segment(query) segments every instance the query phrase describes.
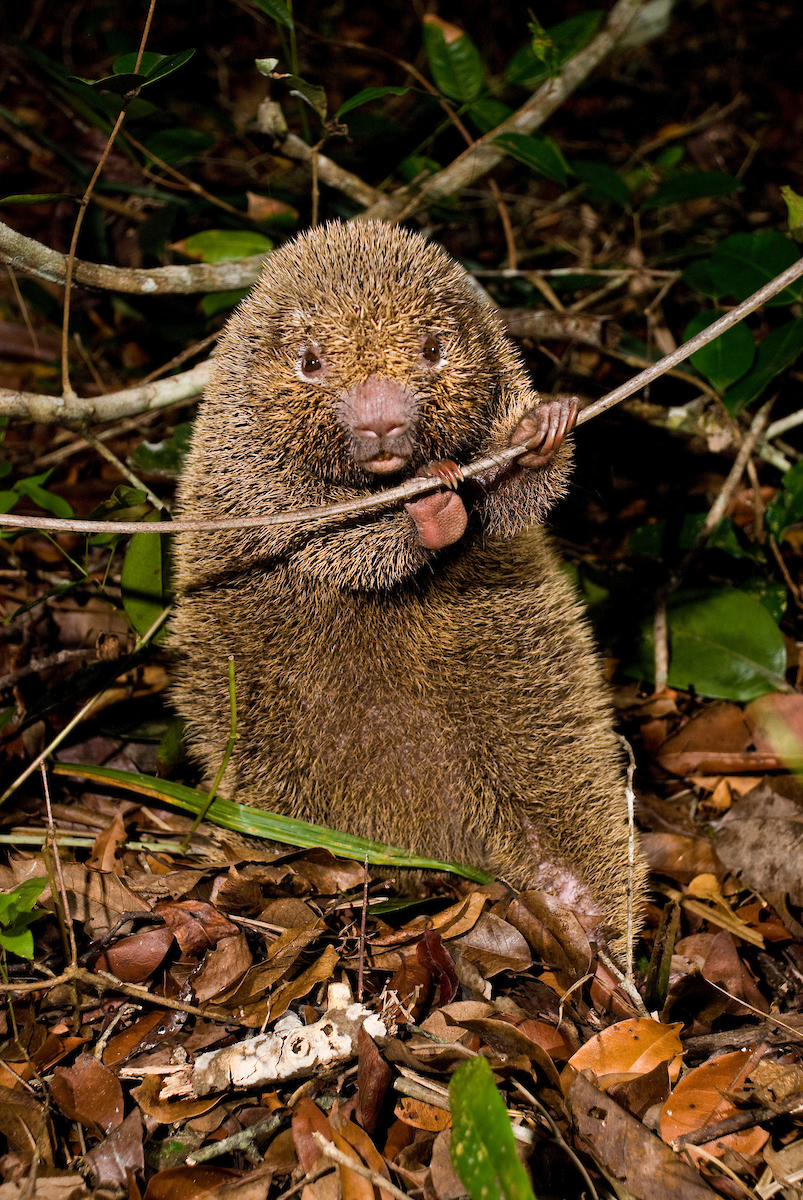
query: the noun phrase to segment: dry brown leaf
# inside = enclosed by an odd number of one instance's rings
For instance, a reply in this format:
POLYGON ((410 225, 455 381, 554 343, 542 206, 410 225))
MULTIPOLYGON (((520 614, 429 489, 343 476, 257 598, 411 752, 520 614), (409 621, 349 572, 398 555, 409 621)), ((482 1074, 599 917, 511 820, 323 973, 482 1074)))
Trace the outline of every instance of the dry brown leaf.
MULTIPOLYGON (((690 1071, 678 1083, 662 1108, 660 1116, 660 1135, 669 1144, 682 1136, 733 1116, 738 1110, 736 1104, 727 1096, 740 1090, 753 1058, 753 1046, 721 1055, 690 1071)), ((767 1131, 757 1126, 706 1143, 705 1148, 711 1155, 720 1156, 729 1148, 743 1154, 757 1154, 765 1144, 769 1136, 767 1131)), ((694 1157, 695 1146, 687 1146, 686 1151, 694 1157)))
POLYGON ((707 839, 687 837, 667 832, 644 833, 639 839, 641 848, 652 870, 673 879, 683 885, 701 873, 717 873, 718 865, 711 843, 707 839))
POLYGON ((380 1054, 375 1042, 365 1030, 364 1026, 360 1026, 358 1033, 357 1114, 360 1124, 368 1133, 372 1133, 379 1119, 384 1099, 392 1077, 392 1073, 388 1065, 380 1054))
POLYGON ((228 993, 241 982, 254 961, 246 937, 242 932, 233 936, 222 938, 212 950, 208 951, 199 969, 192 977, 192 985, 196 1000, 200 1004, 228 993))
POLYGON ((129 1176, 142 1176, 144 1169, 143 1126, 139 1109, 134 1109, 101 1143, 86 1155, 85 1161, 92 1174, 96 1187, 127 1190, 129 1176))
POLYGON ((505 1020, 484 1018, 474 1019, 463 1018, 462 1025, 471 1032, 476 1034, 496 1053, 511 1058, 525 1058, 538 1065, 555 1088, 560 1088, 560 1083, 558 1073, 551 1058, 539 1044, 527 1036, 521 1028, 505 1020))
POLYGON ((183 1166, 162 1170, 151 1178, 144 1193, 143 1200, 194 1200, 198 1197, 209 1194, 224 1184, 239 1181, 242 1176, 242 1172, 210 1164, 203 1164, 192 1167, 183 1166))
POLYGON ((643 1123, 629 1114, 582 1075, 576 1075, 566 1096, 582 1146, 588 1147, 596 1160, 607 1174, 620 1183, 635 1200, 713 1200, 718 1195, 708 1187, 693 1167, 647 1130, 643 1123))
POLYGON ((153 1073, 145 1075, 141 1084, 132 1090, 131 1096, 147 1116, 165 1124, 171 1124, 193 1118, 209 1111, 219 1102, 219 1096, 188 1099, 166 1100, 161 1099, 162 1077, 158 1074, 153 1073))
MULTIPOLYGON (((149 911, 149 907, 114 874, 88 870, 82 863, 63 863, 62 869, 71 917, 85 925, 90 938, 100 941, 112 928, 117 926, 124 915, 149 911)), ((45 907, 52 906, 51 890, 46 887, 38 902, 45 907)))
MULTIPOLYGON (((329 1117, 330 1127, 354 1149, 367 1167, 377 1174, 390 1180, 390 1174, 383 1158, 376 1148, 367 1132, 358 1125, 342 1116, 334 1107, 329 1117)), ((380 1199, 385 1200, 391 1200, 390 1196, 380 1188, 380 1199)))
MULTIPOLYGON (((570 1058, 568 1066, 576 1071, 591 1070, 604 1091, 607 1086, 646 1074, 661 1062, 667 1063, 670 1079, 677 1080, 682 1062, 682 1046, 678 1035, 683 1023, 666 1025, 649 1018, 634 1018, 613 1024, 591 1039, 570 1058)), ((565 1088, 570 1085, 572 1076, 565 1072, 561 1079, 565 1088)))
POLYGON ((93 964, 95 970, 109 972, 124 982, 140 983, 149 978, 160 965, 174 944, 174 938, 172 932, 164 926, 157 926, 121 939, 100 953, 93 964))
POLYGON ((780 776, 762 781, 759 786, 737 801, 719 822, 715 832, 715 845, 718 856, 729 870, 740 876, 749 886, 764 896, 773 897, 786 892, 794 906, 803 906, 803 785, 793 776, 780 776))
MULTIPOLYGON (((240 932, 239 927, 231 922, 211 904, 194 900, 186 900, 179 903, 163 902, 156 904, 153 911, 162 918, 173 933, 183 954, 193 957, 199 957, 219 942, 223 938, 233 937, 240 932)), ((193 879, 192 886, 198 881, 193 879)))
POLYGON ((122 1088, 116 1075, 92 1055, 81 1053, 71 1068, 55 1068, 51 1082, 51 1093, 62 1112, 69 1118, 77 1121, 94 1133, 107 1133, 122 1123, 124 1107, 122 1088))
POLYGON ((116 857, 117 851, 126 839, 126 832, 122 815, 119 810, 114 813, 112 820, 105 829, 98 834, 94 842, 90 856, 87 862, 88 867, 105 872, 114 871, 120 867, 116 857))
POLYGON ((539 959, 565 978, 567 988, 589 972, 592 954, 587 934, 580 922, 572 911, 557 898, 541 891, 526 891, 512 901, 507 912, 507 919, 525 938, 539 959))
POLYGON ((48 1164, 53 1164, 53 1154, 50 1138, 44 1130, 47 1116, 44 1106, 26 1090, 19 1087, 9 1088, 0 1085, 0 1126, 10 1148, 25 1162, 30 1162, 37 1144, 43 1161, 48 1164))
POLYGON ((402 1096, 394 1108, 394 1113, 398 1119, 414 1128, 432 1132, 438 1132, 451 1126, 451 1115, 449 1111, 410 1097, 402 1096))
POLYGON ((532 964, 532 957, 525 939, 513 925, 491 913, 483 913, 471 930, 454 940, 448 933, 450 947, 457 946, 464 957, 479 967, 485 977, 490 978, 504 970, 520 972, 528 969, 532 964))
POLYGON ((109 1039, 105 1047, 102 1060, 105 1065, 111 1068, 119 1065, 134 1054, 151 1048, 163 1040, 165 1033, 160 1034, 159 1030, 166 1030, 171 1023, 169 1014, 162 1010, 157 1009, 141 1017, 120 1033, 109 1039))

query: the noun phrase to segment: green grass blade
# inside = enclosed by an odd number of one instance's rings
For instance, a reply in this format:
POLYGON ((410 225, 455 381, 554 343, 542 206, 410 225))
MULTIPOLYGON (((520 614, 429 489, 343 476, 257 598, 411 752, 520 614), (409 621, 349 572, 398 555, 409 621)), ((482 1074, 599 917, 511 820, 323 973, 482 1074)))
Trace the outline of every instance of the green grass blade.
MULTIPOLYGON (((259 837, 303 848, 323 848, 338 856, 363 861, 367 858, 372 865, 397 866, 428 870, 447 871, 481 884, 491 882, 492 877, 480 870, 463 865, 422 857, 396 847, 358 837, 292 818, 267 812, 218 797, 212 803, 205 818, 224 828, 249 836, 259 837)), ((208 801, 208 795, 177 783, 142 774, 101 766, 58 762, 53 769, 55 774, 102 780, 109 784, 174 805, 194 814, 203 810, 208 801)))

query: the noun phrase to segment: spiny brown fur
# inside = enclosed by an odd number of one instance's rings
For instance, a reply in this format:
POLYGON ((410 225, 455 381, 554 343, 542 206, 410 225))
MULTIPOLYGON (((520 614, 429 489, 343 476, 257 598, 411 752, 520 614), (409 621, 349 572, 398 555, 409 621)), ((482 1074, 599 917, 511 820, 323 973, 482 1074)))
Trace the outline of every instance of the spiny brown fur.
MULTIPOLYGON (((620 945, 626 913, 627 831, 622 767, 591 637, 541 524, 566 487, 569 453, 565 445, 547 467, 518 471, 471 496, 468 530, 456 544, 434 552, 418 544, 414 523, 403 508, 335 523, 183 536, 177 539, 179 602, 171 638, 177 661, 174 700, 189 722, 193 752, 212 778, 220 764, 229 728, 227 657, 234 654, 239 736, 222 791, 246 803, 405 847, 415 852, 485 867, 514 885, 552 889, 585 912, 586 922, 620 945)), ((416 447, 403 476, 442 456, 465 462, 507 445, 517 422, 540 401, 498 319, 443 250, 413 233, 376 223, 319 227, 271 254, 259 283, 230 319, 199 415, 180 490, 181 515, 196 518, 265 514, 355 498, 399 480, 372 476, 354 463, 347 431, 334 415, 338 399, 371 376, 413 390, 417 402, 416 447), (309 383, 299 374, 299 355, 310 343, 322 349, 329 365, 324 383, 309 383), (444 366, 435 372, 421 359, 421 338, 435 335, 444 349, 444 366)), ((641 900, 644 872, 637 858, 634 902, 641 900)))

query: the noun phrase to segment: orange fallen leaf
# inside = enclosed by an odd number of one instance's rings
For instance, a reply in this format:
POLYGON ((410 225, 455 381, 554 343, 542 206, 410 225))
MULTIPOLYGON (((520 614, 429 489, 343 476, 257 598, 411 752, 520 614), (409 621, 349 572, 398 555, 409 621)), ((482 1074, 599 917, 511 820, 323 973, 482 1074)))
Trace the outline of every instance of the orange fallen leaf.
MULTIPOLYGON (((735 1104, 728 1096, 740 1089, 753 1059, 754 1047, 748 1047, 718 1057, 690 1071, 676 1086, 661 1110, 659 1129, 662 1139, 667 1143, 735 1115, 738 1110, 735 1104)), ((757 1154, 769 1138, 767 1131, 757 1126, 705 1143, 705 1151, 719 1157, 729 1148, 743 1154, 757 1154)), ((688 1146, 686 1151, 694 1157, 695 1146, 688 1146)))
POLYGON ((667 1063, 671 1082, 678 1078, 682 1061, 682 1046, 678 1035, 683 1023, 667 1025, 649 1018, 633 1018, 616 1023, 591 1039, 572 1056, 567 1065, 575 1070, 564 1074, 562 1080, 564 1088, 568 1087, 575 1073, 587 1069, 592 1071, 603 1090, 615 1083, 620 1083, 647 1073, 663 1062, 667 1063))

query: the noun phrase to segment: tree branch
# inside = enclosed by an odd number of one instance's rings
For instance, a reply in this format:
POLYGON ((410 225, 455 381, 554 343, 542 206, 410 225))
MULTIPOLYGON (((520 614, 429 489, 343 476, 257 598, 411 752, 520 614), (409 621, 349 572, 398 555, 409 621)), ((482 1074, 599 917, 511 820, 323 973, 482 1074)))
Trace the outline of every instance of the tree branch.
MULTIPOLYGON (((102 532, 169 534, 183 532, 210 532, 220 529, 256 528, 290 524, 304 524, 380 509, 446 487, 438 478, 416 477, 399 486, 372 494, 357 500, 326 506, 276 513, 267 516, 226 518, 213 521, 176 521, 143 527, 142 523, 65 520, 54 518, 0 515, 0 527, 69 530, 89 533, 102 532)), ((773 280, 670 354, 578 413, 577 425, 583 424, 631 396, 730 328, 803 275, 803 257, 773 280)), ((511 462, 531 448, 526 442, 473 462, 461 470, 464 479, 494 471, 511 462)), ((195 372, 188 372, 177 379, 185 379, 195 372)), ((199 373, 208 363, 194 370, 199 373)))
POLYGON ((541 126, 564 101, 612 51, 642 6, 644 0, 617 0, 604 28, 590 44, 565 63, 560 73, 543 84, 526 103, 501 124, 480 138, 448 166, 428 179, 416 189, 410 186, 400 189, 367 208, 357 219, 396 221, 408 215, 427 202, 441 200, 457 193, 494 168, 505 156, 505 151, 493 144, 496 137, 506 133, 529 134, 541 126))

